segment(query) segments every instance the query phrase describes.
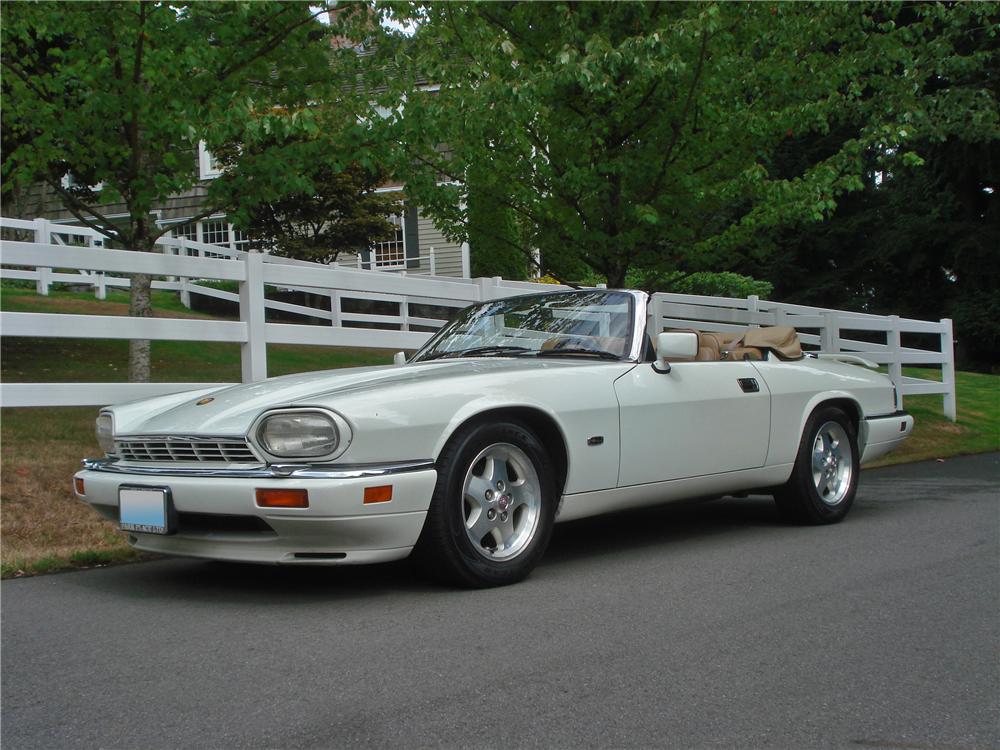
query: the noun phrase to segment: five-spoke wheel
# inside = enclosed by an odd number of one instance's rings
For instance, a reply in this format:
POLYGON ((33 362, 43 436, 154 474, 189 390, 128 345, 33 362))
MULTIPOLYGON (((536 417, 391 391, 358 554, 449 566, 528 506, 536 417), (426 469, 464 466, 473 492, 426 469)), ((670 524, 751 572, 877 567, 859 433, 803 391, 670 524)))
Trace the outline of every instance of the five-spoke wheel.
POLYGON ((812 475, 815 488, 820 499, 829 506, 836 506, 844 500, 850 490, 853 471, 853 455, 847 431, 838 421, 828 421, 818 428, 812 451, 812 475))
POLYGON ((464 520, 467 534, 476 551, 491 560, 507 560, 513 558, 529 546, 537 528, 541 506, 541 489, 537 471, 526 453, 516 446, 508 443, 496 443, 486 447, 474 458, 467 472, 464 484, 464 520))
POLYGON ((438 460, 438 480, 424 527, 414 554, 427 571, 436 577, 471 586, 503 585, 521 580, 533 569, 544 552, 551 534, 558 498, 551 461, 543 445, 530 429, 516 422, 475 423, 460 429, 449 441, 438 460))
POLYGON ((794 521, 816 524, 839 522, 851 508, 857 488, 859 456, 855 428, 848 416, 840 408, 828 406, 817 409, 807 421, 800 443, 792 473, 787 483, 775 491, 775 499, 779 509, 784 515, 794 521))

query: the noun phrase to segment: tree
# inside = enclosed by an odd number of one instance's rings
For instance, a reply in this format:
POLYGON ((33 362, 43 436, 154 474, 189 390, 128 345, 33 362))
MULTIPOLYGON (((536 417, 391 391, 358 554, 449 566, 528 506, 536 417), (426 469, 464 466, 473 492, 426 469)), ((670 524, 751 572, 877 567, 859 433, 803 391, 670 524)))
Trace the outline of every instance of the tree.
MULTIPOLYGON (((212 147, 237 138, 250 144, 270 133, 316 133, 315 121, 307 103, 324 100, 324 93, 336 85, 330 70, 328 28, 317 20, 318 11, 302 3, 258 2, 208 3, 131 2, 15 3, 5 6, 2 33, 4 119, 9 140, 3 160, 3 178, 21 184, 43 181, 82 223, 100 231, 121 247, 147 252, 167 229, 157 226, 151 210, 170 196, 191 188, 198 180, 195 157, 200 139, 212 147), (126 218, 111 218, 101 206, 110 203, 124 203, 126 218), (65 187, 62 178, 71 173, 77 187, 65 187), (85 186, 102 184, 100 193, 85 186)), ((150 276, 137 275, 131 281, 130 316, 151 316, 150 276)), ((149 379, 149 341, 131 341, 129 356, 129 380, 140 381, 149 379)), ((193 221, 226 208, 224 179, 210 186, 204 209, 193 221)))
POLYGON ((341 162, 356 154, 340 154, 340 149, 324 135, 331 131, 321 128, 317 138, 267 139, 264 143, 251 147, 236 142, 220 149, 219 159, 228 166, 224 188, 233 209, 230 214, 235 224, 248 232, 250 239, 274 254, 321 263, 332 263, 343 252, 362 252, 375 241, 391 238, 395 228, 387 219, 401 211, 396 195, 374 191, 390 177, 386 171, 375 166, 367 168, 356 162, 341 162), (271 183, 275 189, 261 189, 271 183))
POLYGON ((588 267, 620 286, 628 271, 721 270, 763 230, 823 220, 835 209, 838 196, 862 189, 866 160, 874 151, 883 165, 919 163, 911 144, 965 127, 997 128, 996 92, 972 86, 938 87, 935 83, 958 70, 981 67, 993 52, 962 49, 968 31, 994 39, 996 4, 582 3, 384 3, 378 12, 416 30, 411 36, 382 27, 376 56, 367 57, 366 90, 384 90, 377 103, 393 113, 384 123, 386 138, 399 144, 394 170, 406 179, 408 191, 457 238, 468 234, 470 186, 464 181, 471 168, 487 169, 492 177, 482 193, 511 212, 523 229, 514 241, 526 259, 538 247, 548 270, 567 278, 588 267), (788 140, 812 133, 837 135, 829 150, 787 176, 769 172, 769 157, 788 140), (439 91, 427 91, 426 81, 440 83, 439 91))
POLYGON ((775 232, 762 239, 769 252, 749 254, 737 267, 743 272, 774 281, 778 297, 791 302, 921 318, 953 317, 964 365, 995 365, 1000 359, 1000 335, 995 324, 1000 312, 1000 266, 997 262, 1000 234, 1000 138, 972 144, 955 137, 944 142, 921 144, 924 165, 898 168, 891 173, 870 172, 864 189, 842 200, 829 220, 794 231, 775 232))

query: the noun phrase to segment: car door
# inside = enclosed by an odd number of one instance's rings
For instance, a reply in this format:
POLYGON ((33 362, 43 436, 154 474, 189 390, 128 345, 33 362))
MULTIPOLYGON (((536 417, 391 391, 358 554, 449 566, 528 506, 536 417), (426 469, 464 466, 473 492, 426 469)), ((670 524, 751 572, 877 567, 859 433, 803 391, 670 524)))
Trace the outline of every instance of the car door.
POLYGON ((648 363, 638 365, 614 382, 620 407, 621 451, 619 487, 756 468, 764 465, 767 456, 770 427, 770 397, 766 384, 752 364, 746 361, 694 361, 674 363, 669 373, 659 373, 648 363))

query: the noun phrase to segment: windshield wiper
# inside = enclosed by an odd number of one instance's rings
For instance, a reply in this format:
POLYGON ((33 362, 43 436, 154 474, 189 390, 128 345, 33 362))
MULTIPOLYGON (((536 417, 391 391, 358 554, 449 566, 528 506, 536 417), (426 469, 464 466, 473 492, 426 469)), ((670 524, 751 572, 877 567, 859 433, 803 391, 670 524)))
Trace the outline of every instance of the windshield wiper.
POLYGON ((620 360, 619 356, 607 351, 583 348, 566 347, 568 348, 557 348, 538 351, 536 356, 541 357, 550 357, 568 355, 587 355, 609 360, 620 360))
POLYGON ((525 347, 515 346, 511 346, 491 345, 462 350, 438 353, 422 358, 421 361, 428 361, 436 359, 449 358, 456 358, 470 356, 490 356, 530 352, 531 350, 525 347))

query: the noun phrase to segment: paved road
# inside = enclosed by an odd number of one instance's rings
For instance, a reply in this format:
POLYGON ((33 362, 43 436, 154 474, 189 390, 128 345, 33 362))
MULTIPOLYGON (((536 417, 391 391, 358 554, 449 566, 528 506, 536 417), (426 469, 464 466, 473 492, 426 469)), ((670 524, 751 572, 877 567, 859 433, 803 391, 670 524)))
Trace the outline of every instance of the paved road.
POLYGON ((2 585, 2 748, 123 748, 541 747, 902 748, 906 750, 1000 747, 1000 595, 1000 454, 865 472, 857 505, 843 525, 802 529, 780 525, 768 500, 757 498, 644 511, 562 525, 543 564, 527 582, 500 590, 465 592, 425 586, 402 564, 360 569, 273 569, 176 560, 10 581, 2 585))

